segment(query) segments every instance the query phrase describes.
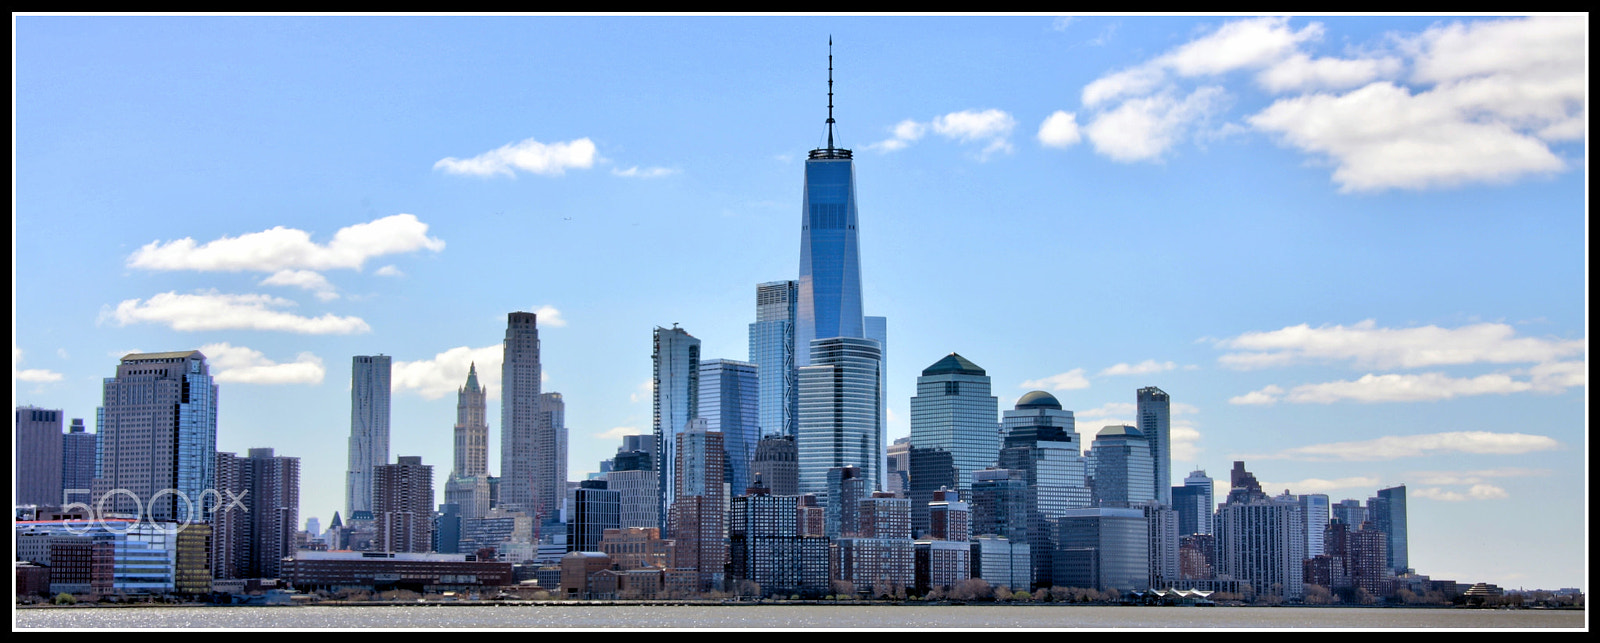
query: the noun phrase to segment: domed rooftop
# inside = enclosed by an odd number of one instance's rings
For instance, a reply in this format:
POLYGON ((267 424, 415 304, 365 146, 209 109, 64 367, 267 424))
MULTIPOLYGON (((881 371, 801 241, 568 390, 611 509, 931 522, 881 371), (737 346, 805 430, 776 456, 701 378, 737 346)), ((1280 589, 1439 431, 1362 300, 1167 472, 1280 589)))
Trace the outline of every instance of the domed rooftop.
POLYGON ((1061 410, 1062 407, 1058 400, 1051 394, 1043 391, 1033 391, 1026 394, 1019 399, 1014 408, 1017 410, 1042 408, 1046 409, 1061 410))

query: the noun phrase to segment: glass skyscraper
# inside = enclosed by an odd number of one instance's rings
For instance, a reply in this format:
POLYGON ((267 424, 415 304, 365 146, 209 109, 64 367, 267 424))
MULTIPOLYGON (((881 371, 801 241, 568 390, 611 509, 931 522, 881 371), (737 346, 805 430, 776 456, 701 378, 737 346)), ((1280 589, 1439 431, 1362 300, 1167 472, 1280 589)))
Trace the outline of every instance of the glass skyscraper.
MULTIPOLYGON (((795 340, 795 347, 809 347, 811 340, 838 337, 865 337, 859 255, 858 222, 851 151, 829 147, 811 151, 805 166, 805 184, 803 195, 801 246, 795 340)), ((810 364, 810 355, 797 353, 797 366, 810 364)))
POLYGON ((706 420, 709 430, 722 432, 726 459, 724 470, 733 495, 742 495, 751 483, 751 464, 754 459, 758 438, 757 402, 758 386, 757 366, 750 363, 724 359, 711 359, 700 361, 698 406, 700 417, 706 420))
POLYGON ((1148 441, 1149 449, 1154 465, 1152 485, 1155 491, 1155 498, 1163 504, 1171 506, 1170 441, 1170 396, 1157 387, 1149 386, 1137 390, 1137 401, 1138 427, 1148 441))
POLYGON ((958 471, 958 487, 962 492, 971 491, 974 472, 995 466, 1000 448, 1000 438, 997 425, 998 399, 990 394, 990 379, 982 368, 954 352, 925 369, 917 381, 917 395, 910 400, 910 435, 912 445, 919 448, 936 448, 950 452, 958 471))
POLYGON ((880 350, 877 341, 864 338, 836 337, 811 341, 810 365, 799 369, 799 430, 797 445, 799 456, 800 492, 826 497, 826 474, 831 467, 860 466, 864 478, 876 484, 881 475, 883 446, 879 389, 881 385, 880 350))
MULTIPOLYGON (((658 505, 658 517, 666 523, 677 487, 675 478, 677 466, 676 449, 677 435, 688 429, 689 421, 698 417, 699 369, 701 341, 675 325, 672 329, 658 327, 654 328, 653 367, 653 431, 657 450, 656 470, 658 474, 660 501, 658 505)), ((663 536, 670 536, 670 524, 660 524, 663 536)))
POLYGON ((798 296, 798 281, 789 280, 763 283, 757 286, 757 316, 749 331, 749 361, 758 366, 759 403, 758 420, 761 436, 786 436, 793 438, 797 428, 798 387, 795 356, 795 324, 798 296))

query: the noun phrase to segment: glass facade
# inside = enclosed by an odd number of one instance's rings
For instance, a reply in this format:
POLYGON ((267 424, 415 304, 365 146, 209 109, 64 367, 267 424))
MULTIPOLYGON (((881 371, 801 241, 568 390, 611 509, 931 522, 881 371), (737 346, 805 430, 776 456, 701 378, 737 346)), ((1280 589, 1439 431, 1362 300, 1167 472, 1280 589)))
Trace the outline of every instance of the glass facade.
POLYGON ((724 470, 733 495, 742 494, 751 484, 751 464, 754 459, 759 435, 758 414, 758 378, 756 364, 723 359, 713 359, 700 362, 698 406, 701 418, 707 420, 707 429, 722 432, 726 459, 724 470))
POLYGON ((351 414, 351 430, 348 447, 347 492, 346 510, 349 514, 359 510, 372 510, 372 467, 388 463, 389 448, 391 357, 380 355, 375 356, 356 356, 352 357, 351 414))
POLYGON ((762 437, 773 435, 794 437, 798 424, 798 389, 795 348, 795 320, 798 298, 798 281, 765 282, 757 286, 757 321, 749 326, 749 361, 759 366, 759 426, 762 437))
POLYGON ((867 480, 876 481, 881 478, 881 455, 884 451, 880 388, 882 377, 879 344, 874 340, 855 337, 834 337, 810 342, 810 365, 799 368, 799 430, 797 444, 799 456, 800 492, 826 495, 826 472, 832 467, 859 466, 867 480))
POLYGON ((686 430, 691 419, 698 417, 700 341, 682 329, 675 327, 670 329, 657 327, 654 332, 653 367, 653 430, 657 452, 656 464, 659 498, 657 515, 664 523, 659 525, 664 537, 670 536, 670 525, 666 524, 677 486, 675 480, 677 435, 686 430))
MULTIPOLYGON (((839 337, 865 338, 863 315, 853 163, 848 150, 816 150, 806 162, 802 209, 802 225, 795 340, 796 348, 809 346, 812 340, 839 337)), ((812 364, 809 354, 797 354, 797 366, 812 364)))
POLYGON ((1409 569, 1407 538, 1407 522, 1406 489, 1404 484, 1396 487, 1380 489, 1377 496, 1368 500, 1368 520, 1374 521, 1376 529, 1387 535, 1387 547, 1386 560, 1391 570, 1398 574, 1404 574, 1409 569))
POLYGON ((1148 588, 1149 564, 1149 543, 1148 524, 1142 509, 1095 508, 1071 510, 1056 520, 1056 548, 1054 578, 1055 585, 1118 590, 1122 592, 1148 588))
POLYGON ((1095 457, 1092 488, 1096 507, 1128 507, 1156 498, 1152 486, 1154 466, 1145 437, 1138 429, 1124 425, 1104 427, 1097 435, 1092 449, 1095 457))
POLYGON ((1168 394, 1156 387, 1145 387, 1137 390, 1137 412, 1140 430, 1146 437, 1154 467, 1153 472, 1153 487, 1157 500, 1167 505, 1171 505, 1170 488, 1171 483, 1170 462, 1171 458, 1170 445, 1170 399, 1168 394))
POLYGON ((917 395, 910 400, 910 441, 916 448, 936 448, 950 452, 958 472, 957 484, 961 491, 972 489, 974 472, 995 466, 1000 448, 1000 437, 998 431, 998 399, 990 394, 990 379, 983 369, 953 352, 923 371, 917 382, 917 395))
POLYGON ((204 491, 214 486, 217 420, 216 389, 203 356, 198 350, 181 352, 126 355, 118 367, 116 377, 105 379, 97 447, 98 474, 93 487, 96 504, 103 497, 106 512, 138 514, 160 521, 206 522, 211 503, 202 503, 204 491))

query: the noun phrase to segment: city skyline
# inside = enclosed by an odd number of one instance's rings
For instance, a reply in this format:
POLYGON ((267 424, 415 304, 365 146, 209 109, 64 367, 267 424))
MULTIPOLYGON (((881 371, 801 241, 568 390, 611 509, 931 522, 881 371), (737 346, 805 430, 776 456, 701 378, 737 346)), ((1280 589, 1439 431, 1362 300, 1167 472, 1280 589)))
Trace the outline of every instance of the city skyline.
MULTIPOLYGON (((889 442, 906 434, 917 372, 952 351, 985 366, 1002 410, 1035 388, 1057 396, 1087 442, 1105 425, 1136 424, 1135 389, 1154 385, 1171 395, 1171 471, 1224 475, 1231 460, 1245 459, 1268 493, 1326 493, 1332 503, 1406 483, 1411 567, 1435 577, 1546 587, 1579 585, 1587 502, 1583 95, 1586 25, 1582 20, 1470 18, 573 18, 16 18, 14 399, 94 424, 103 381, 124 354, 201 350, 219 387, 217 451, 270 447, 301 460, 302 516, 328 520, 343 504, 351 356, 393 355, 392 454, 420 454, 442 488, 452 457, 455 394, 474 360, 495 406, 507 312, 538 314, 544 389, 564 394, 571 480, 596 470, 627 434, 650 433, 649 329, 677 324, 705 344, 700 358, 747 361, 754 285, 796 278, 802 162, 826 137, 826 37, 834 34, 836 145, 855 150, 864 305, 894 321, 895 358, 885 376, 889 442), (1552 540, 1536 550, 1476 556, 1485 543, 1513 542, 1529 528, 1552 540), (1469 57, 1476 42, 1503 46, 1496 61, 1469 57), (1495 102, 1467 90, 1486 85, 1522 101, 1495 102), (1478 158, 1455 141, 1476 141, 1496 154, 1478 158), (1405 157, 1405 144, 1428 146, 1424 158, 1405 157)), ((490 408, 490 463, 498 463, 501 425, 490 408)))

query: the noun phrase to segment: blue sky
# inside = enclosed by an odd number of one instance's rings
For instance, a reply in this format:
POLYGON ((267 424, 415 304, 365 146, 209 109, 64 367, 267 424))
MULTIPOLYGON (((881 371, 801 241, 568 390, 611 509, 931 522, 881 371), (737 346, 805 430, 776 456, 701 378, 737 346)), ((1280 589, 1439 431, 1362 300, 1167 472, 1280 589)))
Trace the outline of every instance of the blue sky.
POLYGON ((628 433, 649 432, 650 329, 678 323, 704 342, 704 356, 745 359, 756 283, 796 277, 803 155, 825 141, 827 38, 834 38, 837 140, 855 151, 866 314, 889 318, 889 438, 904 437, 917 373, 954 350, 988 370, 1002 410, 1031 389, 1049 390, 1077 414, 1081 435, 1131 420, 1135 388, 1158 385, 1174 399, 1174 481, 1201 467, 1224 487, 1233 460, 1242 458, 1268 489, 1364 500, 1382 486, 1408 485, 1411 566, 1434 577, 1553 589, 1587 582, 1587 24, 1584 17, 285 17, 14 17, 14 398, 93 420, 102 382, 126 351, 205 350, 220 387, 219 450, 271 447, 302 460, 301 515, 327 521, 342 504, 351 356, 382 353, 395 357, 392 455, 422 455, 441 489, 449 466, 455 395, 473 359, 490 389, 491 468, 498 472, 498 369, 506 312, 539 311, 546 388, 566 397, 572 478, 596 469, 628 433))

